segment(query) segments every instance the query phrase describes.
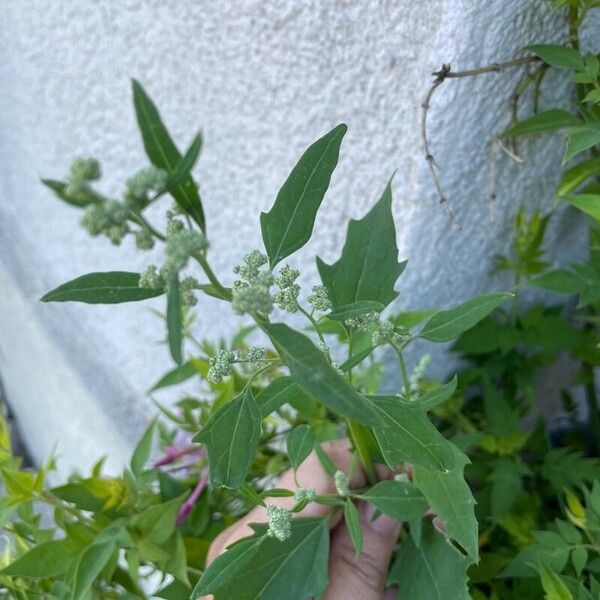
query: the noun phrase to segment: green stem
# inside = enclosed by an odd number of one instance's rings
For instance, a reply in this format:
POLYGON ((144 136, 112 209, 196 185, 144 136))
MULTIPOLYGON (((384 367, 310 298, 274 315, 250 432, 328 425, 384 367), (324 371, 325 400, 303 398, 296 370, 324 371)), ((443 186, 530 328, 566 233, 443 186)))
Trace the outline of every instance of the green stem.
POLYGON ((392 344, 397 354, 401 373, 404 385, 405 393, 405 399, 410 402, 410 382, 409 378, 408 373, 401 349, 396 345, 392 344))
POLYGON ((147 228, 156 238, 164 242, 166 241, 166 237, 150 224, 141 214, 131 211, 130 212, 130 218, 137 223, 143 227, 147 228))
POLYGON ((378 479, 366 440, 367 433, 364 426, 347 418, 348 434, 356 450, 357 454, 368 480, 371 485, 377 483, 378 479))
POLYGON ((232 298, 231 291, 223 286, 218 279, 208 263, 205 254, 199 254, 195 256, 195 257, 198 262, 211 283, 214 287, 221 295, 222 299, 230 302, 232 298))

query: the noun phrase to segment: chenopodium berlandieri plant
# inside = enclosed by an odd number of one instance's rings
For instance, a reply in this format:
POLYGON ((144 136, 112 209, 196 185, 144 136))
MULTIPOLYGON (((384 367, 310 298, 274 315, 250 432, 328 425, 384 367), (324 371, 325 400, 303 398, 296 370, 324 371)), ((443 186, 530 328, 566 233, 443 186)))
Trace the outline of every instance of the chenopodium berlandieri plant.
POLYGON ((76 160, 66 181, 44 180, 61 199, 84 210, 82 225, 93 235, 105 235, 115 244, 132 235, 141 251, 160 243, 164 244, 163 265, 150 265, 141 273, 113 271, 86 274, 60 286, 44 296, 43 301, 75 301, 91 303, 121 303, 166 296, 166 320, 170 352, 179 369, 187 369, 185 348, 187 315, 199 295, 207 294, 230 305, 231 312, 250 317, 274 349, 254 348, 244 354, 223 347, 213 354, 206 377, 212 384, 228 380, 236 363, 242 363, 249 375, 240 394, 224 403, 216 403, 194 440, 207 452, 211 489, 244 496, 254 504, 266 506, 269 523, 253 525, 254 534, 228 550, 197 576, 191 597, 213 594, 216 600, 236 600, 243 585, 245 598, 304 600, 322 595, 328 580, 329 524, 332 515, 342 508, 358 553, 361 546, 361 532, 354 515, 356 502, 370 502, 376 510, 408 524, 393 569, 433 568, 436 579, 447 581, 447 598, 467 598, 467 567, 478 560, 478 531, 473 498, 463 472, 469 458, 433 426, 427 412, 449 398, 456 388, 456 378, 421 395, 415 375, 409 376, 404 359, 405 348, 418 339, 440 344, 452 340, 490 314, 512 295, 496 292, 474 298, 447 310, 422 312, 403 325, 382 315, 398 295, 395 286, 407 263, 398 260, 390 181, 372 209, 362 219, 350 221, 340 258, 333 265, 316 258, 321 281, 303 295, 297 269, 286 261, 309 240, 318 210, 327 192, 347 127, 341 123, 308 147, 285 181, 270 211, 259 216, 264 249, 249 249, 234 271, 230 287, 211 269, 209 237, 198 187, 190 174, 202 149, 199 134, 181 156, 151 99, 138 82, 132 83, 136 116, 150 164, 127 181, 122 201, 106 198, 94 187, 101 170, 95 159, 76 160), (250 474, 265 422, 305 402, 322 406, 337 426, 329 434, 348 438, 357 464, 361 464, 370 485, 355 491, 349 484, 351 474, 336 470, 321 446, 325 436, 307 421, 283 432, 290 465, 296 471, 313 450, 334 482, 335 494, 322 496, 310 489, 258 491, 250 474), (390 347, 396 356, 404 384, 397 394, 377 395, 356 376, 356 368, 384 345, 390 347), (144 211, 152 204, 169 198, 173 199, 163 231, 148 221, 144 211), (379 461, 400 472, 408 464, 413 476, 378 482, 374 465, 379 461), (304 518, 298 514, 312 501, 331 507, 328 518, 304 518), (309 335, 281 321, 285 313, 298 313, 306 317, 309 335), (268 502, 273 495, 294 496, 296 505, 288 510, 268 502), (257 394, 253 382, 269 369, 278 375, 257 394), (432 531, 431 513, 443 521, 446 538, 432 531), (349 353, 341 361, 333 361, 341 339, 349 353))

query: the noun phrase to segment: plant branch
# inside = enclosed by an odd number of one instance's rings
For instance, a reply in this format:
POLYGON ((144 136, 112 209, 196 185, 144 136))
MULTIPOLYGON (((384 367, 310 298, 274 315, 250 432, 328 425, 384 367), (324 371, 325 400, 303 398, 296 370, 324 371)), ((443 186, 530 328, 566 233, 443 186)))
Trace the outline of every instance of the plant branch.
POLYGON ((489 73, 498 73, 507 69, 522 66, 540 61, 536 56, 528 56, 501 63, 496 63, 472 69, 461 71, 452 71, 450 64, 443 64, 441 69, 431 74, 435 77, 421 106, 422 110, 421 117, 421 133, 422 141, 425 152, 425 158, 429 166, 436 191, 441 205, 455 227, 461 228, 449 204, 448 199, 443 190, 438 174, 438 167, 430 148, 427 119, 433 96, 435 92, 446 79, 453 79, 477 76, 489 73))

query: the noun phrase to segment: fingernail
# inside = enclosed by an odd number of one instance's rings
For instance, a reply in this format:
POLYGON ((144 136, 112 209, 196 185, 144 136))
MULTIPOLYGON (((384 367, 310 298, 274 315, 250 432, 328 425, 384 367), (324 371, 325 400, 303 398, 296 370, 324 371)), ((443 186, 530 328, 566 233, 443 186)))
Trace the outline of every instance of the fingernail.
POLYGON ((396 520, 382 513, 380 513, 375 517, 377 510, 371 503, 365 503, 361 508, 362 519, 365 524, 378 533, 382 535, 396 536, 399 534, 402 524, 396 520))

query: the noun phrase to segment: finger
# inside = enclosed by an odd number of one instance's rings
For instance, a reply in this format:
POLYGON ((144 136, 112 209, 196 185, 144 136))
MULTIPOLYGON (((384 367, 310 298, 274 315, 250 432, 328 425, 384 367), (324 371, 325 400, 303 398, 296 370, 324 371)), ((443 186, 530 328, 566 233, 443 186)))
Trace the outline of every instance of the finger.
MULTIPOLYGON (((268 522, 265 507, 257 506, 241 519, 217 536, 210 546, 207 558, 207 565, 225 551, 227 547, 236 541, 244 537, 250 536, 254 533, 249 524, 268 522)), ((314 489, 318 495, 323 495, 335 493, 335 486, 333 480, 323 469, 316 453, 312 452, 299 468, 296 473, 298 484, 302 487, 314 489)), ((323 443, 323 448, 337 468, 348 473, 352 460, 351 446, 347 439, 323 443)), ((296 515, 303 517, 320 517, 330 514, 332 507, 311 502, 305 509, 296 515)), ((296 485, 293 471, 289 470, 278 480, 277 487, 291 489, 296 489, 296 485)), ((278 505, 290 509, 297 503, 293 497, 278 497, 269 499, 269 503, 278 505)), ((357 469, 351 481, 351 487, 362 487, 366 482, 362 469, 357 469)))
POLYGON ((381 600, 388 572, 389 563, 402 524, 382 514, 373 521, 374 508, 367 503, 360 503, 359 510, 363 539, 363 550, 358 559, 345 523, 340 523, 332 535, 329 570, 330 574, 330 582, 323 600, 381 600))

